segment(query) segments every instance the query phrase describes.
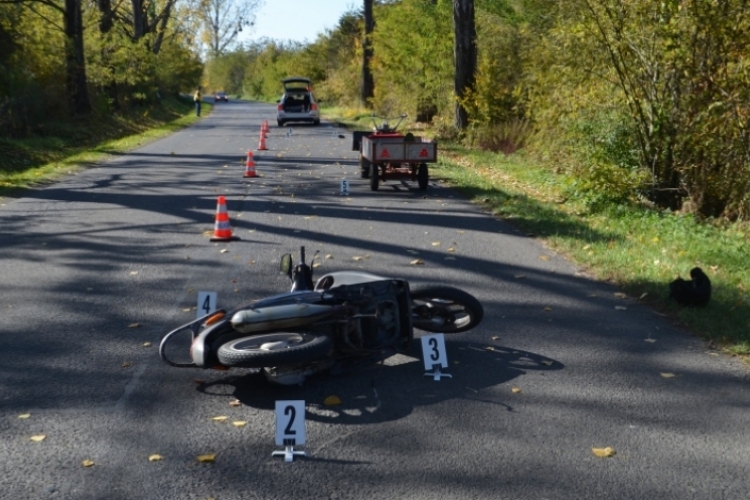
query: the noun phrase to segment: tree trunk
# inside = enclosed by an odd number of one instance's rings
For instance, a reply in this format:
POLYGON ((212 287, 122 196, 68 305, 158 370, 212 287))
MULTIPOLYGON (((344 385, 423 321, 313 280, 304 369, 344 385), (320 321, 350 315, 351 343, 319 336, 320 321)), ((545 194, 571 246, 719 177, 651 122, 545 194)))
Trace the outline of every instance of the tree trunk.
POLYGON ((467 92, 474 89, 477 60, 476 35, 474 0, 453 0, 454 34, 454 62, 455 66, 454 83, 454 88, 456 100, 455 107, 455 127, 460 130, 465 129, 468 125, 468 113, 461 101, 465 96, 467 92))
POLYGON ((112 8, 111 0, 98 0, 97 4, 100 13, 99 30, 105 40, 104 45, 101 49, 102 62, 109 72, 108 80, 102 87, 103 92, 106 94, 113 109, 118 110, 120 109, 117 83, 114 77, 114 73, 116 69, 111 61, 111 55, 113 51, 112 43, 108 36, 114 26, 114 12, 112 8))
POLYGON ((374 82, 370 64, 373 56, 373 49, 371 36, 374 29, 373 8, 373 0, 364 0, 364 29, 363 52, 362 77, 361 96, 362 104, 366 107, 371 107, 373 96, 374 98, 374 82))
POLYGON ((81 4, 80 0, 65 0, 64 23, 64 28, 66 39, 66 88, 70 105, 70 111, 72 115, 84 115, 91 112, 91 105, 88 92, 85 68, 83 29, 81 4))

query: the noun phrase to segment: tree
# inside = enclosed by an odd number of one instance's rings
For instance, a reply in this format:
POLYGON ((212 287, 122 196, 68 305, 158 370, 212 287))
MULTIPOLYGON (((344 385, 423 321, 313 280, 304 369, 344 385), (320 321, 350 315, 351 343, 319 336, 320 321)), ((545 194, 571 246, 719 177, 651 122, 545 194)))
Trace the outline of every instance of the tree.
POLYGON ((92 111, 87 85, 84 45, 84 36, 81 0, 64 0, 62 4, 54 0, 0 0, 0 3, 11 4, 20 4, 38 16, 34 8, 35 4, 42 4, 50 7, 61 14, 63 18, 63 31, 66 39, 64 53, 66 72, 66 78, 65 83, 69 106, 69 112, 73 115, 85 115, 92 111))
POLYGON ((454 82, 454 90, 456 99, 455 110, 455 125, 459 130, 464 129, 468 126, 468 112, 462 100, 466 95, 474 89, 477 60, 476 36, 474 0, 453 0, 454 40, 454 63, 455 67, 454 82))
POLYGON ((371 62, 373 55, 373 48, 372 33, 374 29, 373 6, 373 0, 364 0, 364 6, 363 10, 364 20, 364 30, 363 49, 362 72, 361 101, 364 106, 370 107, 374 96, 374 81, 371 69, 371 62))
POLYGON ((199 11, 201 22, 203 26, 203 42, 207 45, 209 58, 214 59, 224 54, 227 49, 236 39, 240 32, 254 24, 255 12, 262 4, 262 0, 201 0, 199 11))

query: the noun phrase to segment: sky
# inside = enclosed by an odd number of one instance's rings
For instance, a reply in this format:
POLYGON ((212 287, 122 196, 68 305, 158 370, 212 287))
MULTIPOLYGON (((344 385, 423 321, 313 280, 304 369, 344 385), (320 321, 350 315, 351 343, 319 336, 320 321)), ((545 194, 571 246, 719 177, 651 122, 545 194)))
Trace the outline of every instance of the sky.
POLYGON ((265 0, 264 4, 256 13, 255 25, 248 35, 239 39, 239 41, 256 41, 264 37, 279 40, 305 42, 314 42, 318 34, 336 26, 342 14, 353 9, 361 9, 363 0, 265 0))

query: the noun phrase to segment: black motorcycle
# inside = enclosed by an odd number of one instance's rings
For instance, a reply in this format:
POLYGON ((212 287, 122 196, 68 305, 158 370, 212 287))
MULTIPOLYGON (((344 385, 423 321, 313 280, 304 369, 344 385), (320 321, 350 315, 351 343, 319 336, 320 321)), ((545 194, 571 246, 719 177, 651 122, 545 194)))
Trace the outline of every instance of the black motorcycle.
POLYGON ((285 385, 302 383, 307 376, 327 370, 340 371, 382 360, 407 349, 414 337, 413 329, 446 334, 468 331, 478 325, 483 318, 483 307, 472 295, 453 287, 436 285, 410 287, 407 280, 383 277, 361 271, 343 271, 326 274, 314 283, 312 266, 305 263, 305 250, 302 246, 300 263, 295 266, 291 254, 282 255, 280 269, 292 282, 291 292, 263 299, 232 311, 219 310, 206 315, 169 332, 161 341, 159 355, 170 366, 224 369, 235 367, 262 369, 269 381, 285 385), (177 334, 191 331, 190 362, 182 363, 169 360, 165 347, 177 334))

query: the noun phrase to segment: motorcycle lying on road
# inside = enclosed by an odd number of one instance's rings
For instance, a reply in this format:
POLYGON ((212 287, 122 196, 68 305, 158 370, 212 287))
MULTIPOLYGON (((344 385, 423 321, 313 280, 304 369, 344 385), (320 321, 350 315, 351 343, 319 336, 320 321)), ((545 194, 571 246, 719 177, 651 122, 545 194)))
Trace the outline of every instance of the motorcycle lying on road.
POLYGON ((409 287, 407 280, 383 277, 360 271, 342 271, 326 274, 313 284, 313 258, 309 266, 305 261, 305 249, 301 246, 300 263, 295 266, 291 254, 282 255, 280 269, 292 282, 291 291, 263 299, 231 311, 218 310, 179 327, 164 336, 159 347, 160 358, 170 366, 224 369, 235 367, 261 369, 270 382, 288 385, 302 383, 306 377, 323 371, 344 372, 355 367, 383 360, 408 348, 414 337, 414 329, 447 334, 467 331, 477 326, 483 318, 483 309, 478 300, 466 292, 450 286, 434 285, 409 287), (191 331, 190 362, 176 362, 168 358, 167 346, 176 336, 191 331))

